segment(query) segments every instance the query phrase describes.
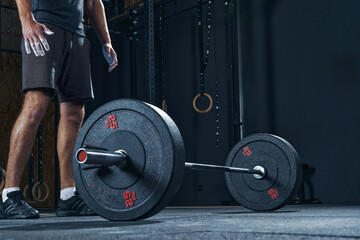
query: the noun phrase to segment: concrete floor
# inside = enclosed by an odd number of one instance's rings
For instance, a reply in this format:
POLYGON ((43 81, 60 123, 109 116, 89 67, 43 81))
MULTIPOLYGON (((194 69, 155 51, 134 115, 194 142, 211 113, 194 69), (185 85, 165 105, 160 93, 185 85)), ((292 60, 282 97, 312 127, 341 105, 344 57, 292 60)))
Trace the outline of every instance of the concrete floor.
POLYGON ((134 222, 112 222, 99 217, 79 217, 59 218, 55 216, 53 212, 41 212, 41 219, 31 220, 0 220, 0 239, 52 239, 173 239, 360 239, 360 206, 339 206, 318 205, 314 206, 288 206, 274 212, 260 213, 253 212, 241 207, 220 207, 168 208, 148 219, 134 222))

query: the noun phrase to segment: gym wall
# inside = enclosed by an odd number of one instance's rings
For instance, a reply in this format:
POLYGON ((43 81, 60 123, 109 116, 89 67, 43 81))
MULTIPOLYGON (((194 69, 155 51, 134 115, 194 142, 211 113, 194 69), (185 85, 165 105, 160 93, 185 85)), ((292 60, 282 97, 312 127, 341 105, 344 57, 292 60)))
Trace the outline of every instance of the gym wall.
POLYGON ((333 1, 254 1, 246 0, 241 2, 242 27, 243 31, 245 110, 246 130, 247 134, 258 132, 273 132, 289 140, 298 150, 303 162, 317 169, 312 178, 316 197, 326 203, 337 203, 360 204, 360 193, 357 189, 360 178, 356 171, 360 166, 359 158, 357 151, 360 145, 358 138, 360 131, 359 123, 360 117, 359 105, 360 99, 359 63, 360 38, 359 17, 360 2, 355 0, 333 1))
MULTIPOLYGON (((360 203, 360 192, 355 190, 360 179, 355 170, 360 166, 357 155, 360 115, 357 104, 360 100, 359 90, 359 47, 360 29, 357 25, 359 18, 360 1, 285 1, 245 0, 239 1, 241 13, 242 54, 244 87, 245 135, 260 132, 274 133, 287 139, 298 150, 303 162, 316 170, 311 179, 315 190, 315 197, 326 203, 360 203)), ((215 164, 224 164, 231 145, 228 139, 229 132, 227 106, 227 93, 224 27, 224 1, 216 0, 216 44, 213 38, 209 65, 205 73, 206 91, 215 96, 216 89, 215 82, 218 80, 220 119, 219 150, 216 150, 216 114, 214 109, 203 115, 195 112, 192 107, 192 100, 199 90, 199 76, 196 7, 166 20, 166 63, 168 112, 180 128, 186 145, 187 161, 215 164), (218 57, 214 58, 214 44, 218 57)), ((129 39, 123 35, 111 35, 119 57, 119 67, 114 73, 108 74, 95 35, 91 29, 88 34, 92 44, 92 66, 96 100, 87 105, 87 115, 97 107, 110 100, 122 97, 130 97, 130 82, 129 39)), ((231 198, 227 191, 223 173, 194 172, 187 169, 181 190, 172 204, 179 205, 209 205, 232 204, 231 198)), ((141 16, 138 24, 137 61, 137 98, 148 101, 144 71, 144 48, 142 22, 141 16)), ((181 0, 165 6, 166 17, 197 5, 195 0, 181 0)), ((157 81, 157 105, 161 107, 161 83, 157 81)), ((123 29, 124 23, 110 23, 112 29, 123 29)))

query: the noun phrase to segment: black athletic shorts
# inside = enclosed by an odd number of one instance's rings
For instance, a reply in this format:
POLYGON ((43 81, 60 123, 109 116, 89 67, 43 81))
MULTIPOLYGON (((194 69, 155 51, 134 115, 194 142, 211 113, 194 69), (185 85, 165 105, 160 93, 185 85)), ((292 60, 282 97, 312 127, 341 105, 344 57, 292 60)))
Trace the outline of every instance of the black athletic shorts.
POLYGON ((94 98, 90 72, 90 62, 89 58, 90 44, 89 39, 46 23, 44 24, 55 34, 51 35, 44 35, 50 47, 49 51, 45 51, 45 55, 36 57, 32 50, 30 55, 26 53, 23 40, 21 45, 22 57, 22 70, 23 92, 25 93, 29 90, 43 88, 52 89, 52 92, 57 94, 60 102, 67 102, 77 100, 81 100, 86 101, 94 98))

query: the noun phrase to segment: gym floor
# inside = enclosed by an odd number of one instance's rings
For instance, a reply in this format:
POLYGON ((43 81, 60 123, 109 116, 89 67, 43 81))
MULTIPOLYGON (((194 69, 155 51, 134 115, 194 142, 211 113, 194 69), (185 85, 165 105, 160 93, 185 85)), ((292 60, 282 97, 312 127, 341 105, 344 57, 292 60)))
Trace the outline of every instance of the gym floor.
POLYGON ((53 211, 41 211, 41 218, 33 220, 0 220, 0 239, 119 239, 360 239, 360 206, 340 206, 328 205, 294 206, 290 205, 273 212, 253 212, 242 207, 209 207, 167 208, 158 214, 148 219, 129 222, 112 222, 99 217, 78 217, 60 218, 56 217, 53 211))

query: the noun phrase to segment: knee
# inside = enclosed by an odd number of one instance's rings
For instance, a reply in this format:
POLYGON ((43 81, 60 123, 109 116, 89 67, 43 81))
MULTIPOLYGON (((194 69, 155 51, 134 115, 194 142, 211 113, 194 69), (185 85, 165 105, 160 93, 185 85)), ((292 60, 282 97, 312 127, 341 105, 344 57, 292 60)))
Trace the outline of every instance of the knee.
POLYGON ((72 111, 60 117, 68 123, 66 124, 69 124, 76 127, 81 126, 82 123, 84 118, 85 112, 83 107, 76 110, 77 111, 72 111))
POLYGON ((40 106, 31 106, 33 107, 29 107, 23 110, 26 110, 24 111, 27 123, 32 126, 32 125, 36 126, 39 124, 43 117, 45 113, 46 109, 46 107, 40 106))

